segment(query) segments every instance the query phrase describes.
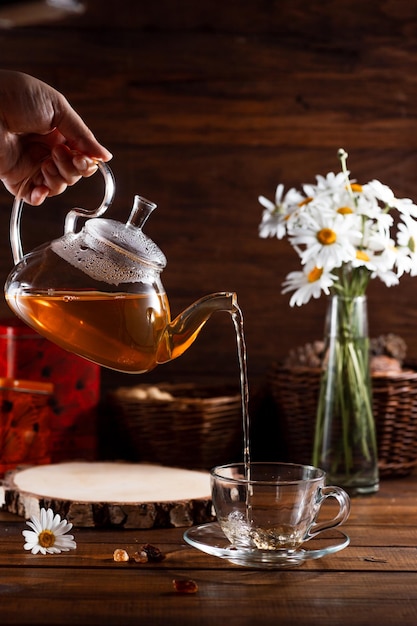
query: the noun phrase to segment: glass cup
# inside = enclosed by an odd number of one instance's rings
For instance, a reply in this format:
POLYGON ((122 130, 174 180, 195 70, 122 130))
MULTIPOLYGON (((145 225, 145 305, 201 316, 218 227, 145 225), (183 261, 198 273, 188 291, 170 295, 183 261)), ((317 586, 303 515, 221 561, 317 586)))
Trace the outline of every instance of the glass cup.
POLYGON ((337 527, 345 522, 350 513, 350 498, 344 490, 336 486, 325 486, 326 473, 321 469, 311 466, 286 463, 253 462, 246 466, 243 462, 214 467, 210 472, 212 499, 218 522, 223 532, 232 545, 237 548, 279 551, 291 555, 305 542, 323 531, 337 527), (337 514, 329 519, 317 521, 322 505, 329 498, 334 498, 339 505, 337 514))

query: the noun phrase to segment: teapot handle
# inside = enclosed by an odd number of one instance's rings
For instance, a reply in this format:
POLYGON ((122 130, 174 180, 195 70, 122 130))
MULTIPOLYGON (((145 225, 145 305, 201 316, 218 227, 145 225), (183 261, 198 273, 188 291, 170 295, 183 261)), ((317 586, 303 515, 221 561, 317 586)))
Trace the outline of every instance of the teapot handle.
MULTIPOLYGON (((97 161, 98 169, 101 173, 104 179, 105 185, 105 190, 104 197, 99 207, 92 211, 80 208, 73 208, 67 215, 65 219, 64 232, 66 233, 74 232, 76 219, 80 216, 87 216, 91 218, 103 215, 113 201, 115 193, 115 181, 113 173, 109 166, 105 162, 97 161)), ((21 218, 24 201, 18 194, 15 198, 12 209, 10 224, 10 237, 13 259, 15 265, 23 259, 23 252, 20 233, 20 228, 21 218)))
POLYGON ((82 216, 91 218, 98 217, 104 214, 113 201, 115 193, 115 181, 113 173, 109 166, 105 162, 97 161, 98 169, 101 173, 104 179, 105 185, 105 191, 103 200, 99 207, 95 210, 91 211, 81 208, 75 208, 70 211, 65 218, 64 233, 66 234, 75 232, 75 225, 77 217, 82 216))

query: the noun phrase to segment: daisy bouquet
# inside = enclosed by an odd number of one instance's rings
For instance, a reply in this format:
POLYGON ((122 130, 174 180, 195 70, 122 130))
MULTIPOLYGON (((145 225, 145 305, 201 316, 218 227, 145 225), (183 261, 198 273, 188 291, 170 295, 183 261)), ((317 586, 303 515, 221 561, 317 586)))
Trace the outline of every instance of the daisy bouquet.
POLYGON ((311 298, 318 298, 323 293, 350 297, 364 295, 370 279, 378 278, 388 286, 396 285, 403 274, 417 275, 417 206, 409 199, 397 199, 391 189, 377 180, 362 185, 351 179, 346 166, 347 154, 342 148, 338 153, 342 168, 338 174, 328 173, 326 177, 316 176, 317 184, 305 184, 301 191, 291 188, 285 193, 282 183, 277 186, 274 203, 261 195, 258 200, 264 208, 258 235, 263 238, 276 236, 279 240, 287 236, 300 259, 302 270, 288 273, 283 286, 283 293, 294 292, 290 300, 290 306, 306 304, 311 298), (399 219, 394 232, 394 210, 399 219))
POLYGON ((288 238, 300 260, 301 270, 289 272, 283 283, 282 293, 291 293, 290 306, 300 306, 322 295, 332 296, 333 308, 329 308, 326 360, 324 364, 317 416, 313 461, 326 469, 332 478, 346 485, 356 480, 362 467, 371 466, 374 478, 363 478, 364 482, 375 480, 376 446, 369 375, 369 343, 366 324, 362 314, 358 314, 358 304, 361 298, 366 303, 366 289, 371 279, 378 278, 388 287, 397 285, 403 274, 417 275, 417 206, 409 199, 397 199, 390 188, 377 180, 373 180, 363 185, 351 178, 347 165, 347 153, 342 149, 337 152, 341 166, 340 172, 316 177, 316 183, 303 185, 301 191, 291 187, 286 193, 282 184, 277 186, 274 202, 259 196, 263 211, 259 232, 260 237, 288 238), (336 323, 335 329, 330 328, 330 323, 336 323))

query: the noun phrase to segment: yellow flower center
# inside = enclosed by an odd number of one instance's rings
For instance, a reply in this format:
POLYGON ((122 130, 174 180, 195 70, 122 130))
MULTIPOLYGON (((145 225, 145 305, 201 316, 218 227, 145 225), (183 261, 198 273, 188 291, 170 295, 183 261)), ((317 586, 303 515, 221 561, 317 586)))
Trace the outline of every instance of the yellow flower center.
POLYGON ((329 228, 322 228, 317 234, 317 238, 320 243, 324 245, 330 245, 336 242, 337 237, 336 232, 329 228))
POLYGON ((356 258, 359 260, 365 261, 366 262, 370 260, 370 257, 362 250, 357 250, 356 254, 356 258))
POLYGON ((346 206, 342 206, 337 209, 337 213, 344 215, 353 213, 353 211, 350 207, 346 206))
POLYGON ((409 249, 413 254, 416 250, 416 243, 414 238, 412 237, 410 237, 408 244, 409 249))
POLYGON ((55 542, 55 536, 53 532, 51 530, 45 529, 46 530, 42 530, 39 534, 38 540, 40 545, 44 548, 49 548, 53 546, 55 542))
POLYGON ((308 280, 308 282, 312 283, 318 281, 322 275, 323 271, 323 268, 314 267, 308 274, 307 276, 308 280))
POLYGON ((358 183, 351 183, 351 188, 353 192, 362 192, 363 188, 361 187, 363 186, 358 183))
POLYGON ((310 203, 313 199, 312 197, 306 197, 305 199, 300 202, 299 202, 298 206, 301 207, 306 205, 310 203))

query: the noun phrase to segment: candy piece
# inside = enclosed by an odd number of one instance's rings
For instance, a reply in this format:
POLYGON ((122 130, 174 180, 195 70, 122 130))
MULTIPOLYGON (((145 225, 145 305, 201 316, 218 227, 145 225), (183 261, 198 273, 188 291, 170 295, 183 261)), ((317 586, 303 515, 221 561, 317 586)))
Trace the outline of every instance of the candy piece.
POLYGON ((135 562, 140 563, 147 563, 149 560, 148 555, 145 550, 139 550, 134 553, 132 557, 135 562))
POLYGON ((174 579, 173 584, 174 590, 179 593, 188 594, 192 594, 198 592, 198 585, 194 580, 190 579, 174 579))
POLYGON ((113 554, 113 558, 115 562, 127 562, 131 559, 130 558, 126 550, 122 549, 115 549, 113 554))

